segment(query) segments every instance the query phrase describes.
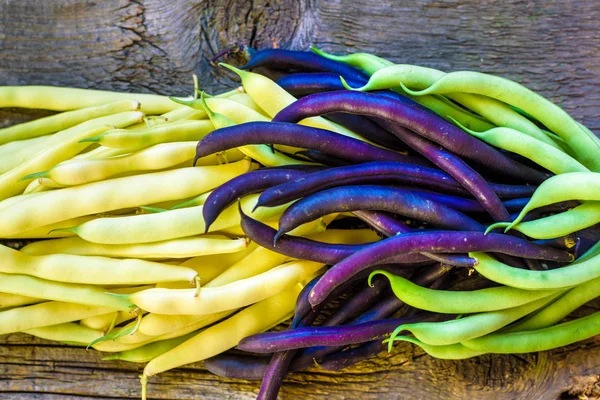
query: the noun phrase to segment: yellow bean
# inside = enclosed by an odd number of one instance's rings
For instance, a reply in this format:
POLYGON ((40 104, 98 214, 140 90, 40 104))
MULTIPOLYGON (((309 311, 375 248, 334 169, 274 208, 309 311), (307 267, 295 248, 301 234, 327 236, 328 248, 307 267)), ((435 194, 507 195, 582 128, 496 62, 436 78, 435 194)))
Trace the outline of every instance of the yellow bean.
POLYGON ((297 284, 275 296, 271 297, 249 307, 222 322, 204 330, 194 337, 171 350, 150 361, 145 367, 142 381, 144 385, 143 398, 145 398, 145 381, 148 377, 176 367, 205 359, 221 353, 236 346, 245 337, 262 332, 278 324, 291 316, 294 308, 296 299, 303 285, 297 284))
POLYGON ((120 178, 52 191, 33 197, 10 208, 0 211, 0 219, 3 223, 0 227, 0 236, 13 235, 28 230, 81 216, 97 213, 188 197, 205 192, 249 170, 251 162, 243 160, 239 162, 218 166, 210 166, 182 169, 120 178))
POLYGON ((30 139, 64 130, 80 124, 90 120, 110 115, 129 110, 131 102, 130 98, 106 104, 84 108, 78 110, 61 113, 0 129, 0 144, 3 144, 18 140, 30 139))
POLYGON ((147 244, 115 245, 105 245, 88 242, 78 237, 33 242, 20 249, 23 253, 31 255, 68 254, 87 256, 101 256, 123 258, 158 259, 194 257, 204 255, 238 252, 247 246, 246 238, 232 239, 225 236, 213 235, 205 235, 203 236, 191 237, 147 244))
POLYGON ((381 239, 379 235, 375 231, 368 229, 327 229, 326 231, 317 233, 309 236, 310 239, 327 243, 352 244, 361 244, 375 242, 381 239))
POLYGON ((0 334, 4 334, 23 331, 35 328, 75 321, 96 315, 104 314, 116 310, 112 308, 87 305, 55 301, 50 301, 32 305, 20 307, 0 312, 0 334))
POLYGON ((46 141, 49 139, 50 135, 9 143, 0 146, 0 174, 4 173, 27 161, 46 148, 46 141))
POLYGON ((158 263, 149 261, 134 259, 114 259, 105 257, 58 254, 34 256, 28 255, 4 246, 0 246, 0 257, 3 261, 0 265, 0 271, 5 273, 30 275, 40 278, 59 282, 78 283, 97 285, 127 285, 144 284, 165 281, 193 281, 197 275, 195 271, 189 268, 158 263))
POLYGON ((136 150, 146 148, 161 143, 191 141, 196 141, 200 140, 214 129, 213 126, 209 120, 185 121, 179 123, 159 125, 150 129, 143 131, 131 131, 124 129, 115 129, 95 137, 90 137, 87 141, 100 144, 105 147, 136 150))
POLYGON ((215 287, 203 287, 195 298, 195 289, 150 289, 129 295, 129 300, 144 310, 154 313, 175 315, 179 314, 198 315, 207 314, 246 306, 262 300, 281 292, 322 268, 324 264, 307 261, 299 261, 281 265, 256 276, 236 281, 226 285, 215 287))
MULTIPOLYGON (((98 218, 80 225, 71 230, 86 241, 97 243, 115 244, 148 243, 196 235, 204 233, 205 226, 202 214, 202 206, 197 206, 156 213, 114 218, 98 218)), ((288 205, 269 208, 263 207, 251 212, 258 199, 258 194, 245 197, 241 201, 243 210, 256 219, 263 220, 281 214, 288 205)), ((240 224, 240 216, 236 203, 224 210, 217 219, 210 227, 209 231, 214 232, 240 224)))
POLYGON ((114 312, 96 316, 82 319, 80 322, 81 325, 92 329, 98 330, 106 334, 108 329, 113 325, 117 325, 135 318, 135 316, 129 312, 122 311, 114 312))
POLYGON ((75 110, 133 98, 141 103, 141 111, 149 115, 165 113, 181 107, 166 96, 135 93, 124 93, 98 90, 45 86, 2 86, 0 90, 0 107, 12 107, 42 109, 61 111, 75 110))
POLYGON ((53 325, 25 330, 24 333, 45 339, 61 342, 73 345, 87 346, 91 342, 103 336, 103 332, 95 329, 83 326, 73 322, 69 322, 61 324, 53 325))
POLYGON ((74 232, 61 229, 79 225, 97 218, 97 216, 85 216, 63 221, 53 224, 43 226, 30 230, 24 231, 14 235, 9 235, 2 237, 8 239, 41 239, 54 238, 71 237, 76 236, 74 232))
POLYGON ((44 299, 33 297, 18 295, 10 293, 4 293, 0 292, 0 309, 20 306, 38 303, 44 301, 44 299))

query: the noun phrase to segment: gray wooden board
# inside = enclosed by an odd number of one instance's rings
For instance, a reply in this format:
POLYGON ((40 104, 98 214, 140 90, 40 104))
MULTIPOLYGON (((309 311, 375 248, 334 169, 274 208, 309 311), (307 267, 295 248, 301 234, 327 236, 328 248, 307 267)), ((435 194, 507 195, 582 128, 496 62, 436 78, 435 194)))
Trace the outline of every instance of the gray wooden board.
MULTIPOLYGON (((213 93, 238 84, 231 74, 209 65, 209 59, 218 51, 236 42, 260 48, 274 46, 306 50, 311 44, 335 53, 369 51, 394 61, 434 67, 448 71, 470 69, 501 75, 519 81, 553 100, 594 131, 600 131, 600 3, 594 0, 574 1, 453 1, 277 0, 232 1, 89 0, 0 0, 0 85, 52 85, 188 96, 192 89, 191 73, 199 74, 201 88, 213 93)), ((281 393, 283 398, 392 398, 415 399, 433 398, 522 399, 592 398, 600 396, 600 338, 550 352, 513 356, 488 355, 465 361, 439 361, 408 345, 401 345, 391 354, 384 353, 338 374, 317 369, 290 375, 281 393)), ((139 390, 138 375, 142 367, 121 362, 103 361, 97 352, 55 344, 20 334, 0 336, 0 397, 17 399, 138 398, 139 390)), ((149 388, 151 398, 170 399, 193 398, 253 398, 259 389, 256 383, 224 379, 210 375, 199 363, 153 377, 149 388)), ((28 110, 0 110, 0 124, 5 125, 48 113, 28 110)), ((236 56, 225 59, 235 64, 236 56)))

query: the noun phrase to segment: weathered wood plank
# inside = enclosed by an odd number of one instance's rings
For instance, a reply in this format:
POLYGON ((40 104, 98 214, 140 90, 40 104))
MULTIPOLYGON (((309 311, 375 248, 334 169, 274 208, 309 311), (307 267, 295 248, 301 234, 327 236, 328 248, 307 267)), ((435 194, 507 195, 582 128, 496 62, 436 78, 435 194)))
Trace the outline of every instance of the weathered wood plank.
MULTIPOLYGON (((219 50, 237 42, 260 48, 273 46, 304 49, 313 44, 332 52, 369 51, 394 60, 450 70, 477 69, 502 75, 520 81, 556 101, 591 128, 600 131, 600 37, 597 33, 600 5, 594 0, 513 1, 419 0, 411 2, 392 1, 256 0, 249 2, 226 0, 185 0, 165 2, 158 0, 65 0, 44 2, 0 0, 0 85, 38 84, 184 95, 191 92, 191 73, 199 74, 202 87, 212 92, 236 85, 231 75, 209 66, 208 60, 219 50)), ((563 349, 524 356, 486 356, 457 362, 436 360, 407 345, 400 346, 390 355, 384 353, 338 374, 317 369, 292 375, 282 390, 282 398, 405 398, 550 399, 600 396, 600 338, 563 349)), ((139 398, 138 375, 142 367, 121 362, 101 361, 100 353, 59 345, 19 334, 0 337, 0 397, 18 399, 139 398)), ((253 399, 259 388, 256 383, 223 379, 208 374, 199 363, 155 377, 149 387, 152 398, 169 399, 196 398, 219 399, 224 398, 253 399)), ((40 112, 0 112, 0 123, 21 121, 40 112)))

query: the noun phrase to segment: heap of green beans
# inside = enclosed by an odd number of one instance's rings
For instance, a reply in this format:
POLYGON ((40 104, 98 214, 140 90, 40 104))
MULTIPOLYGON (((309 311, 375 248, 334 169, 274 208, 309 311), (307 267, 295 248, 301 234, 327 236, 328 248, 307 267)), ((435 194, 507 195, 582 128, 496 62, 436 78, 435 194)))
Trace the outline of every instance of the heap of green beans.
MULTIPOLYGON (((304 347, 294 344, 297 325, 314 326, 305 309, 327 303, 348 280, 379 287, 369 305, 386 303, 382 277, 398 305, 386 317, 399 317, 401 303, 414 312, 426 311, 440 318, 409 320, 371 339, 370 355, 401 341, 413 342, 434 358, 461 359, 491 353, 521 353, 548 350, 600 335, 600 312, 573 319, 573 315, 600 295, 600 139, 554 104, 514 81, 477 72, 462 71, 450 73, 412 65, 397 65, 367 53, 335 56, 313 49, 318 54, 280 50, 252 51, 248 68, 264 66, 288 73, 277 83, 268 77, 225 65, 240 76, 243 86, 211 97, 197 90, 189 98, 38 86, 0 87, 0 107, 46 108, 57 114, 0 129, 0 241, 0 334, 20 332, 108 353, 106 359, 146 363, 142 376, 144 398, 149 377, 186 364, 207 359, 218 364, 223 353, 239 345, 242 350, 261 349, 260 334, 294 316, 290 335, 274 353, 271 369, 250 356, 220 369, 220 374, 233 377, 264 376, 279 384, 260 391, 259 398, 273 398, 290 364, 280 366, 278 358, 304 347), (382 91, 419 104, 440 116, 474 143, 483 143, 528 163, 523 170, 538 172, 544 179, 509 221, 489 202, 478 181, 465 182, 450 173, 438 187, 449 191, 482 215, 464 218, 482 234, 504 234, 562 251, 570 262, 550 262, 498 256, 494 251, 454 251, 431 244, 416 251, 396 238, 417 237, 447 216, 421 224, 415 212, 405 230, 390 232, 365 218, 358 228, 346 223, 373 209, 344 209, 347 198, 326 199, 342 207, 275 233, 304 195, 262 207, 262 195, 270 191, 253 172, 282 169, 290 175, 281 182, 297 182, 292 174, 335 170, 331 167, 393 161, 349 158, 299 146, 297 137, 284 144, 261 140, 258 126, 307 128, 302 132, 335 133, 334 143, 342 150, 368 144, 375 157, 400 157, 415 168, 432 168, 433 164, 410 149, 387 147, 389 123, 368 113, 377 108, 349 99, 350 107, 331 115, 310 104, 310 95, 297 102, 309 90, 328 92, 331 103, 339 91, 382 91), (399 273, 392 267, 405 261, 377 258, 378 246, 388 246, 392 256, 418 259, 405 269, 433 266, 451 279, 426 280, 422 275, 399 273), (460 262, 471 266, 469 273, 485 278, 486 286, 475 290, 454 290, 460 262), (371 137, 362 132, 361 121, 341 122, 340 112, 370 116, 384 135, 371 137), (249 138, 247 143, 232 145, 234 136, 222 140, 222 149, 209 154, 201 153, 213 137, 236 130, 249 138), (315 112, 295 125, 284 119, 295 112, 315 112), (239 194, 245 180, 257 188, 239 194), (370 274, 340 272, 355 267, 370 274)), ((336 347, 337 332, 322 335, 323 341, 309 345, 303 359, 324 346, 351 363, 355 342, 336 347)), ((370 297, 355 286, 345 292, 350 309, 360 302, 358 292, 370 297)), ((337 320, 364 323, 364 304, 347 318, 337 320)), ((401 186, 396 182, 379 180, 376 185, 401 186)), ((456 152, 476 152, 457 143, 456 152)), ((372 101, 385 103, 386 93, 372 101)))

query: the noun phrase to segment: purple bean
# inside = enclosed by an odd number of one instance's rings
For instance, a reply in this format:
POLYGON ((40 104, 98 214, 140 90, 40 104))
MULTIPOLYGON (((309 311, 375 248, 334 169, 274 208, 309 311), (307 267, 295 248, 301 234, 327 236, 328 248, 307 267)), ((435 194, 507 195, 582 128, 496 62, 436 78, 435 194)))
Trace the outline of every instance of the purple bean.
POLYGON ((419 232, 409 233, 388 238, 370 245, 367 249, 358 252, 346 258, 329 269, 314 287, 309 296, 309 301, 313 306, 323 301, 331 290, 357 273, 395 254, 401 254, 409 252, 452 253, 463 253, 475 251, 488 252, 497 252, 525 258, 540 259, 561 262, 572 262, 573 256, 565 251, 537 245, 516 237, 500 234, 491 234, 485 235, 480 232, 456 232, 434 231, 432 232, 419 232))
POLYGON ((240 68, 243 69, 248 69, 260 67, 265 67, 283 70, 298 70, 304 72, 331 72, 356 81, 366 83, 369 77, 361 71, 349 65, 328 59, 310 51, 299 51, 280 49, 271 49, 255 50, 246 46, 245 52, 249 57, 249 62, 240 68))
POLYGON ((314 286, 318 281, 322 275, 319 275, 311 280, 301 291, 297 299, 293 318, 291 324, 291 328, 297 327, 303 317, 310 312, 312 308, 308 300, 308 296, 310 292, 314 286))
POLYGON ((407 153, 408 149, 404 143, 367 117, 353 114, 341 113, 332 113, 325 116, 328 119, 346 128, 375 143, 390 149, 407 153))
POLYGON ((294 180, 308 173, 301 170, 277 168, 264 168, 243 174, 230 180, 213 190, 206 200, 202 210, 206 227, 204 232, 208 232, 210 226, 224 209, 240 198, 247 195, 260 192, 270 187, 294 180))
MULTIPOLYGON (((310 73, 297 73, 288 75, 279 79, 276 83, 288 92, 296 97, 301 97, 316 93, 343 90, 345 89, 339 77, 339 74, 326 72, 314 72, 310 73)), ((362 85, 359 80, 352 79, 351 81, 345 78, 347 83, 354 88, 362 85)))
POLYGON ((547 175, 538 171, 515 162, 485 143, 477 139, 408 98, 404 101, 377 94, 349 91, 337 91, 310 95, 298 100, 281 111, 272 120, 279 122, 298 122, 305 118, 337 112, 345 112, 379 118, 389 121, 416 132, 423 137, 438 143, 456 154, 475 161, 482 165, 507 175, 530 181, 540 182, 546 179, 547 175))
POLYGON ((224 377, 234 379, 257 380, 261 380, 263 377, 270 360, 270 358, 258 355, 243 355, 237 354, 223 353, 208 359, 204 360, 204 366, 213 374, 224 377))
POLYGON ((490 183, 489 186, 497 195, 499 197, 503 199, 512 199, 524 197, 531 197, 537 188, 537 186, 527 185, 510 185, 490 183))
POLYGON ((295 156, 301 155, 311 161, 317 162, 325 165, 335 167, 349 165, 353 163, 342 158, 337 157, 326 154, 316 150, 303 150, 295 153, 295 156))
POLYGON ((319 367, 325 370, 338 371, 353 365, 361 361, 387 350, 387 344, 380 340, 376 340, 374 341, 368 342, 356 347, 345 350, 326 356, 323 360, 319 362, 319 367))
POLYGON ((273 332, 269 332, 258 334, 245 338, 238 344, 237 349, 250 352, 259 353, 269 353, 303 348, 317 346, 337 346, 361 343, 386 337, 399 325, 406 322, 406 319, 389 319, 353 325, 348 325, 332 327, 305 327, 296 329, 292 331, 273 332))
POLYGON ((511 199, 503 201, 504 206, 506 207, 507 211, 512 212, 521 211, 530 200, 530 197, 526 197, 524 198, 519 198, 511 199))
POLYGON ((288 351, 278 352, 274 354, 265 371, 257 398, 257 400, 266 400, 270 399, 275 400, 277 399, 277 395, 285 377, 287 375, 289 367, 293 359, 297 352, 297 350, 290 350, 288 351))
POLYGON ((469 217, 442 204, 401 189, 382 186, 363 185, 365 186, 345 186, 325 190, 299 200, 284 211, 279 222, 279 229, 275 238, 303 224, 317 219, 325 215, 337 212, 349 212, 359 210, 372 210, 393 212, 401 215, 430 223, 434 225, 449 229, 472 230, 481 231, 485 230, 483 226, 469 217))
POLYGON ((391 161, 411 163, 419 165, 425 163, 422 159, 408 156, 389 150, 374 146, 357 139, 351 138, 328 130, 288 123, 258 122, 251 122, 218 129, 205 136, 197 145, 196 159, 233 148, 253 144, 278 144, 315 150, 351 161, 359 163, 371 161, 391 161))
POLYGON ((407 182, 407 178, 416 178, 446 185, 453 185, 458 183, 448 175, 438 169, 397 162, 369 162, 361 164, 332 168, 303 176, 288 183, 284 183, 265 190, 258 199, 257 206, 277 206, 331 187, 339 186, 338 181, 343 181, 355 178, 367 178, 375 176, 388 176, 401 182, 407 182))

